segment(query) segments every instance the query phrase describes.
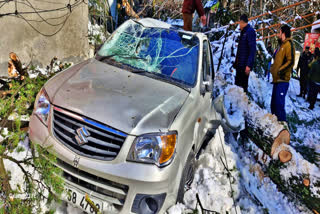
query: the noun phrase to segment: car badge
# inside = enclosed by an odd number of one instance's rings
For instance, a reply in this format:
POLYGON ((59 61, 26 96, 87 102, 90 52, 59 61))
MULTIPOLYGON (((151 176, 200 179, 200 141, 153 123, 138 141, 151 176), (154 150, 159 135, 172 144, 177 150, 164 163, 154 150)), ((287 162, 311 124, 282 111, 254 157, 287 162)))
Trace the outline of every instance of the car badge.
POLYGON ((81 128, 76 129, 76 134, 75 138, 78 144, 81 146, 87 143, 88 143, 87 137, 91 136, 90 135, 90 134, 85 127, 81 127, 81 128))

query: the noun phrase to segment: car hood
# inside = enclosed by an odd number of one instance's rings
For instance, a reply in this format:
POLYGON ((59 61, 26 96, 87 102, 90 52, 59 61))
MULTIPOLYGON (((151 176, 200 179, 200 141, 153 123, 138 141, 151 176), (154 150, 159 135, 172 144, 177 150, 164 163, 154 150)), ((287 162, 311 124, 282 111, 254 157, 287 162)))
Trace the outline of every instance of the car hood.
POLYGON ((189 94, 186 90, 174 85, 139 74, 136 74, 93 59, 79 66, 66 71, 57 77, 52 79, 50 83, 44 86, 53 104, 92 119, 129 134, 136 135, 147 133, 163 131, 167 131, 183 104, 189 94))

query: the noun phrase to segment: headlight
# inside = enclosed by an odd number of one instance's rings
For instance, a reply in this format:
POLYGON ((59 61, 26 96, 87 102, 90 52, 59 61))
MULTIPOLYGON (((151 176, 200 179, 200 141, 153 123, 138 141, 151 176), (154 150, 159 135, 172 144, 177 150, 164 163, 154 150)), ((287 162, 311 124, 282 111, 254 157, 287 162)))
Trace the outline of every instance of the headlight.
POLYGON ((34 108, 34 112, 45 125, 47 125, 49 115, 50 111, 50 106, 51 106, 48 95, 47 94, 44 88, 42 88, 42 89, 37 96, 37 99, 36 99, 34 108))
POLYGON ((142 162, 146 163, 150 163, 154 164, 158 166, 164 166, 169 164, 172 160, 174 156, 175 151, 175 147, 177 139, 177 132, 170 132, 168 133, 162 133, 148 134, 137 137, 131 147, 127 160, 130 161, 142 162))

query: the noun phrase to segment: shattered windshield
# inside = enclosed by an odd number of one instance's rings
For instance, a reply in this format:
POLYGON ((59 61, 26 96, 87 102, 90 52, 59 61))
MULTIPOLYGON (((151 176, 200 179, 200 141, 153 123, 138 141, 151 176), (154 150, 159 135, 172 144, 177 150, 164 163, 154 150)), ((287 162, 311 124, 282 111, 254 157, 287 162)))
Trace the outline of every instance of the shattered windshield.
POLYGON ((157 28, 147 28, 142 25, 131 20, 129 20, 119 27, 106 42, 98 52, 98 56, 102 59, 111 58, 115 61, 122 64, 128 65, 133 68, 145 71, 146 72, 155 74, 160 77, 164 78, 184 84, 188 86, 193 86, 196 79, 198 63, 199 39, 195 36, 185 33, 172 30, 157 28))

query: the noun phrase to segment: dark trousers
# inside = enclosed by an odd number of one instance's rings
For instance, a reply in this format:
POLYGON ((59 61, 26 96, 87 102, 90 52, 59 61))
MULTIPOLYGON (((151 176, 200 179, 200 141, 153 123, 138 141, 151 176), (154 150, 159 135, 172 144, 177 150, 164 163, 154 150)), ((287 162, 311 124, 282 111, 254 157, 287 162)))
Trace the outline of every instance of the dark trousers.
POLYGON ((308 79, 307 81, 307 76, 301 76, 299 81, 300 83, 300 95, 302 95, 302 96, 307 94, 307 85, 308 79))
POLYGON ((271 103, 271 113, 276 115, 278 119, 278 121, 286 121, 285 102, 285 98, 289 87, 289 83, 287 82, 282 82, 278 83, 274 83, 273 88, 271 103))
POLYGON ((183 29, 186 31, 192 31, 192 18, 193 20, 192 14, 183 13, 182 16, 183 14, 183 18, 184 24, 183 29))
POLYGON ((245 72, 245 68, 237 68, 236 70, 235 85, 236 85, 243 88, 245 92, 247 92, 248 86, 249 74, 248 76, 245 72))
POLYGON ((310 107, 313 108, 314 108, 314 106, 316 102, 318 93, 320 93, 320 85, 315 84, 315 82, 311 81, 310 82, 310 90, 308 95, 308 99, 310 103, 310 107))

